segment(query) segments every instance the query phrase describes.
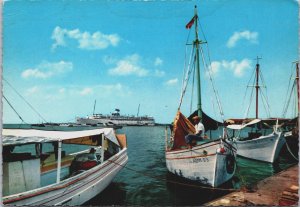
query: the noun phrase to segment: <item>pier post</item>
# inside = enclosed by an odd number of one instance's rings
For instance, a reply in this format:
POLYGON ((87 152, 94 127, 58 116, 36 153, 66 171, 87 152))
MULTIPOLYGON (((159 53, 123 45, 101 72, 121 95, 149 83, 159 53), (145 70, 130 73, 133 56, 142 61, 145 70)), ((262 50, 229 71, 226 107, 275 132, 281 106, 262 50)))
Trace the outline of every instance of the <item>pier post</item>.
POLYGON ((56 182, 59 183, 60 181, 61 164, 61 146, 62 142, 60 141, 58 141, 58 149, 57 164, 57 178, 56 182))

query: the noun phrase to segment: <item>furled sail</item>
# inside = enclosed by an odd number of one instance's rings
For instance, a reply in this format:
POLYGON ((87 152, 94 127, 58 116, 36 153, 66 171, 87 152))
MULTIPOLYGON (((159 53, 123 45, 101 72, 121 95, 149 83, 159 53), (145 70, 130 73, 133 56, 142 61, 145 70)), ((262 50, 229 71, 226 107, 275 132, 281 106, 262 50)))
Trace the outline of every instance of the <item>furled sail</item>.
POLYGON ((173 137, 174 141, 172 149, 179 149, 183 146, 185 146, 187 145, 185 141, 185 136, 189 134, 193 134, 195 133, 195 129, 193 124, 179 111, 178 111, 175 118, 173 125, 173 137))

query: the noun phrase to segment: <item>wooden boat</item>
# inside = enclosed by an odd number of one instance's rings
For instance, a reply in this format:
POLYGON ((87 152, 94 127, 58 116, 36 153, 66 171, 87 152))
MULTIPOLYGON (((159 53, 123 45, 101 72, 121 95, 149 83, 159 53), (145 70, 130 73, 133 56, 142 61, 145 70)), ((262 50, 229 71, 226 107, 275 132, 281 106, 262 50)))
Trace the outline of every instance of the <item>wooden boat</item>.
POLYGON ((278 119, 258 119, 258 94, 260 87, 259 82, 260 66, 257 58, 255 82, 257 83, 253 86, 256 90, 256 119, 244 119, 240 120, 241 124, 235 124, 237 123, 235 119, 231 119, 227 121, 230 125, 228 127, 229 129, 238 130, 239 132, 237 136, 233 135, 237 148, 237 155, 256 160, 273 163, 278 157, 280 151, 285 143, 285 140, 282 132, 278 128, 278 119))
MULTIPOLYGON (((189 119, 188 119, 180 112, 180 108, 185 89, 183 89, 179 108, 172 126, 170 140, 166 132, 166 150, 165 148, 166 165, 169 172, 184 178, 202 183, 213 187, 217 187, 230 179, 234 174, 236 166, 236 158, 235 149, 229 142, 224 139, 225 137, 214 139, 204 139, 198 142, 193 146, 190 149, 185 141, 186 134, 195 134, 195 128, 189 119)), ((198 22, 197 9, 195 6, 195 14, 192 20, 187 24, 186 28, 190 29, 195 22, 195 41, 192 42, 196 53, 192 53, 192 57, 194 54, 197 58, 191 57, 190 60, 195 60, 196 64, 190 64, 196 67, 198 95, 198 107, 194 114, 192 114, 190 118, 197 114, 198 116, 202 118, 205 129, 209 130, 212 129, 217 129, 220 123, 212 119, 202 111, 201 102, 200 77, 199 54, 199 49, 201 42, 198 38, 197 26, 198 22)), ((193 74, 188 69, 186 74, 193 74)))
POLYGON ((81 205, 95 196, 105 189, 119 172, 126 164, 128 160, 127 154, 126 139, 126 135, 115 135, 113 128, 103 128, 101 129, 74 131, 52 131, 29 129, 3 129, 2 135, 3 139, 3 204, 7 205, 22 206, 28 205, 35 206, 76 205, 81 205))
POLYGON ((288 151, 294 158, 294 159, 298 160, 299 144, 299 123, 300 97, 299 98, 300 94, 299 73, 299 61, 295 61, 297 62, 294 62, 296 67, 295 66, 296 71, 292 73, 290 81, 293 81, 293 83, 288 85, 291 85, 291 90, 287 92, 287 98, 284 109, 283 116, 285 117, 287 114, 288 109, 292 102, 297 103, 297 107, 293 110, 293 115, 291 115, 295 118, 290 119, 283 124, 282 125, 282 129, 284 133, 284 136, 286 140, 286 147, 285 151, 288 151), (291 100, 292 98, 293 96, 295 100, 291 100))

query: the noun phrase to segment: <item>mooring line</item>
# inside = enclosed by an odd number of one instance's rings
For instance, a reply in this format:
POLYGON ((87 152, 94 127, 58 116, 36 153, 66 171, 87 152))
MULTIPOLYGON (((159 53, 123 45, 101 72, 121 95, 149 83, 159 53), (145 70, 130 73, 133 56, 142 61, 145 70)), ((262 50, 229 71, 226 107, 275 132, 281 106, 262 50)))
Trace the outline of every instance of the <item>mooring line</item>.
POLYGON ((295 156, 294 155, 288 145, 286 141, 286 145, 288 150, 291 155, 295 160, 299 161, 297 157, 295 156))
POLYGON ((175 184, 184 185, 184 186, 200 188, 214 190, 233 191, 232 192, 236 191, 240 191, 240 189, 236 189, 230 188, 227 189, 223 188, 218 188, 203 186, 196 185, 173 181, 162 178, 145 173, 139 171, 128 167, 124 165, 122 165, 111 160, 107 160, 110 162, 114 163, 114 164, 122 166, 122 167, 137 173, 154 179, 163 181, 175 184))

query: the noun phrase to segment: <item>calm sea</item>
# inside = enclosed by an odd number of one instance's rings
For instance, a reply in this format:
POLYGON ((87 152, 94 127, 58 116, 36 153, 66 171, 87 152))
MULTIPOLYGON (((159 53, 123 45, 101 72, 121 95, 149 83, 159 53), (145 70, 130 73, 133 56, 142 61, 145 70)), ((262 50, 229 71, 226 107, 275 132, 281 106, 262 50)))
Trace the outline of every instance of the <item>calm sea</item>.
MULTIPOLYGON (((124 127, 118 130, 119 133, 124 133, 127 135, 128 149, 128 154, 129 160, 126 166, 116 177, 106 190, 88 202, 83 206, 123 205, 162 206, 187 206, 200 205, 217 198, 228 192, 221 190, 202 189, 203 186, 180 179, 167 172, 164 150, 165 148, 165 126, 133 127, 124 127)), ((272 165, 267 163, 250 160, 242 158, 238 158, 238 163, 236 173, 234 178, 219 188, 255 188, 255 183, 280 171, 296 163, 291 157, 285 154, 281 153, 278 162, 272 165)), ((75 130, 75 127, 66 127, 65 130, 75 130)))
MULTIPOLYGON (((167 172, 164 150, 165 144, 165 127, 161 126, 153 127, 125 127, 118 131, 127 134, 128 146, 128 153, 129 161, 126 167, 118 175, 110 186, 105 191, 84 205, 116 205, 171 206, 183 206, 200 205, 224 195, 227 191, 219 190, 212 190, 204 189, 197 185, 178 178, 167 172)), ((241 188, 239 187, 255 188, 255 183, 280 171, 294 164, 295 160, 286 155, 280 155, 278 162, 272 165, 267 163, 240 158, 238 158, 238 164, 235 176, 227 183, 220 187, 224 188, 241 188)))

